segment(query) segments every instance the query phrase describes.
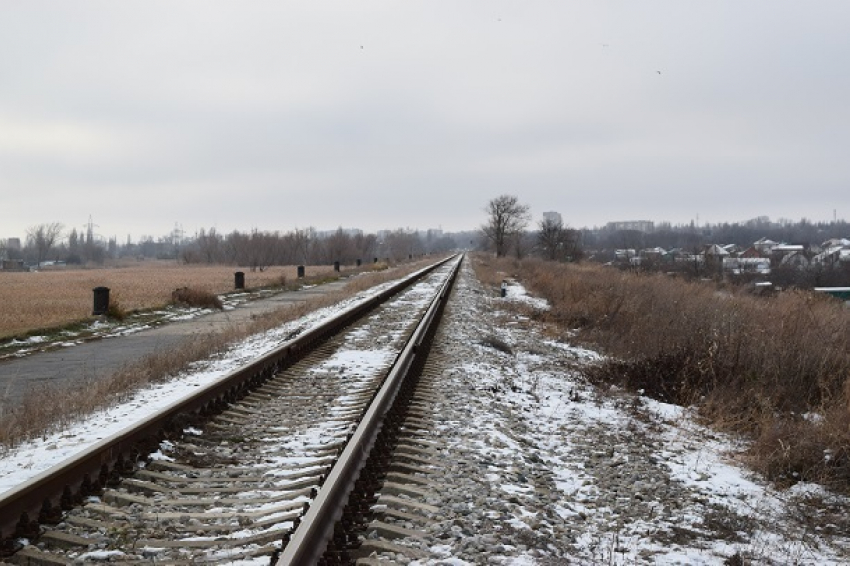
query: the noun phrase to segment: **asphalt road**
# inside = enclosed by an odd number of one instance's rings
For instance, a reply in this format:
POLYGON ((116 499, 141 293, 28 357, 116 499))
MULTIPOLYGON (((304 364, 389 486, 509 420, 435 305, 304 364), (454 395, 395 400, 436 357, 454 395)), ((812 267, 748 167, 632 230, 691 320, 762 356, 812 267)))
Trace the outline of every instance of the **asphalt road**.
POLYGON ((340 290, 347 284, 345 279, 298 291, 284 292, 262 299, 242 304, 231 310, 215 312, 188 320, 168 323, 158 327, 123 336, 105 338, 69 347, 47 352, 32 354, 22 358, 0 361, 0 411, 4 404, 12 404, 19 400, 27 389, 44 384, 55 384, 65 382, 82 382, 107 376, 124 366, 155 352, 175 347, 184 340, 194 335, 205 335, 266 312, 273 311, 286 305, 305 301, 309 298, 340 290))

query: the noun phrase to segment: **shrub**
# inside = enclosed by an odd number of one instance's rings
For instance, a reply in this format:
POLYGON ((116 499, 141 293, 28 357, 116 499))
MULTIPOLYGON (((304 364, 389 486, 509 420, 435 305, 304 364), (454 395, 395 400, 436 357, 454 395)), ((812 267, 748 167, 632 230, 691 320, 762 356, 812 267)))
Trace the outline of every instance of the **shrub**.
POLYGON ((183 287, 177 289, 172 292, 172 304, 203 308, 211 308, 222 309, 223 305, 219 297, 211 292, 199 289, 187 287, 183 287))
POLYGON ((107 309, 106 316, 111 319, 118 321, 122 321, 127 317, 127 313, 123 307, 122 307, 117 295, 113 295, 109 302, 107 309))

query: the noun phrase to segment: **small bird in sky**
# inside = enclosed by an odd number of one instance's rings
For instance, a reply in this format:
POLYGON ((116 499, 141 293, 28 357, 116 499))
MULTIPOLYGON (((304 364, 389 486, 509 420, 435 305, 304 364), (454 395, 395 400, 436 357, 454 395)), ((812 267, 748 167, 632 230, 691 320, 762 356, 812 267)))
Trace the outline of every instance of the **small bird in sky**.
POLYGON ((661 72, 660 69, 659 71, 658 69, 657 72, 660 76, 661 72))

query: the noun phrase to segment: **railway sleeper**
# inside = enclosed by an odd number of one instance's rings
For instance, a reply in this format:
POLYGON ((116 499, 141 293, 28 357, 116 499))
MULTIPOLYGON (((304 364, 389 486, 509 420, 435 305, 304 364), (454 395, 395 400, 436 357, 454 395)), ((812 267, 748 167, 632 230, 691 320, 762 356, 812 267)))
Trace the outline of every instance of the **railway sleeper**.
POLYGON ((296 501, 284 502, 276 506, 252 511, 246 510, 216 511, 215 513, 205 512, 187 512, 183 511, 177 512, 163 512, 153 513, 149 512, 140 514, 140 518, 145 521, 160 521, 188 520, 195 519, 202 520, 207 519, 211 516, 215 516, 224 520, 237 519, 241 517, 253 521, 258 521, 267 516, 275 514, 287 514, 292 513, 296 516, 300 516, 304 508, 304 500, 296 501))
POLYGON ((440 508, 427 504, 420 501, 406 498, 398 497, 394 495, 381 493, 373 507, 374 512, 380 513, 386 508, 391 507, 397 509, 419 512, 427 514, 436 514, 440 512, 440 508))
POLYGON ((442 487, 441 483, 427 478, 409 474, 405 474, 397 472, 388 472, 386 475, 386 481, 395 483, 396 484, 409 484, 421 486, 424 488, 429 488, 430 491, 438 491, 442 487))
MULTIPOLYGON (((235 537, 231 538, 217 537, 206 540, 185 539, 181 540, 155 539, 142 539, 137 541, 137 545, 143 547, 175 549, 197 549, 232 548, 253 545, 266 545, 278 543, 290 530, 290 525, 243 537, 235 537)), ((270 548, 268 553, 273 552, 274 548, 270 548)), ((280 521, 282 525, 289 521, 280 521)))
POLYGON ((355 564, 359 566, 386 566, 389 562, 379 560, 376 556, 383 554, 391 553, 403 556, 411 560, 423 560, 429 558, 427 554, 419 550, 407 546, 403 546, 386 540, 376 539, 368 539, 363 541, 358 549, 349 552, 351 557, 356 560, 355 564))
MULTIPOLYGON (((298 468, 291 470, 270 470, 262 475, 253 476, 240 473, 231 476, 231 471, 226 469, 216 470, 207 470, 192 476, 177 475, 149 470, 141 470, 136 473, 136 477, 145 478, 155 481, 180 484, 207 483, 239 484, 260 483, 287 480, 295 480, 300 478, 321 476, 327 473, 329 466, 318 466, 309 468, 298 468)), ((260 470, 249 470, 255 472, 260 470)))
POLYGON ((107 537, 102 535, 94 537, 85 537, 61 531, 56 531, 48 530, 40 536, 40 542, 50 549, 58 549, 71 550, 81 548, 87 548, 96 545, 101 545, 108 542, 107 537))
POLYGON ((46 553, 33 546, 28 546, 18 552, 10 558, 12 564, 30 566, 65 566, 73 563, 69 560, 46 553))
POLYGON ((429 490, 421 488, 409 483, 401 483, 390 481, 385 481, 380 491, 381 494, 385 494, 403 496, 413 497, 421 499, 425 499, 429 495, 429 490))
MULTIPOLYGON (((190 517, 184 514, 170 520, 176 522, 168 527, 172 532, 181 533, 192 533, 198 535, 208 535, 212 533, 227 534, 242 530, 249 527, 253 529, 267 529, 283 523, 291 523, 302 514, 299 507, 299 510, 264 518, 268 515, 276 515, 271 512, 259 517, 247 513, 220 515, 208 513, 200 517, 190 517), (210 522, 217 519, 230 522, 210 522), (194 518, 197 524, 191 522, 194 518), (185 524, 181 521, 190 521, 185 524)), ((164 521, 169 520, 157 516, 158 521, 164 521)))
POLYGON ((436 465, 430 463, 427 467, 414 464, 407 462, 402 462, 394 461, 396 462, 391 462, 387 469, 387 473, 394 472, 394 471, 402 474, 413 474, 417 473, 424 474, 430 474, 436 469, 438 469, 436 465))
POLYGON ((381 517, 388 518, 393 520, 419 524, 425 527, 435 523, 424 514, 412 513, 407 512, 391 507, 384 507, 381 511, 373 510, 373 514, 377 517, 381 517))
POLYGON ((389 540, 394 540, 404 538, 424 539, 426 537, 422 532, 375 520, 369 523, 367 530, 367 539, 371 536, 377 535, 377 538, 381 538, 389 540))
POLYGON ((230 505, 243 507, 278 503, 298 500, 302 503, 311 497, 312 489, 303 488, 269 497, 218 498, 169 499, 161 498, 150 498, 129 493, 113 492, 105 494, 104 500, 110 503, 122 505, 131 505, 136 504, 145 507, 154 507, 158 508, 165 507, 211 507, 223 505, 230 505))

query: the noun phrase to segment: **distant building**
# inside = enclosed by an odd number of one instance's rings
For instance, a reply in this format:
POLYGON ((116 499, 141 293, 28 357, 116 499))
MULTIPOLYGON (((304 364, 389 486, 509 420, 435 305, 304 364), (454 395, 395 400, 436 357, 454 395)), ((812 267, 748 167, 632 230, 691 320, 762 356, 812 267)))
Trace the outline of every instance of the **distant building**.
POLYGON ((770 262, 768 258, 754 257, 725 257, 723 260, 723 267, 725 271, 735 274, 754 273, 763 275, 767 275, 771 273, 770 262))
POLYGON ((417 234, 420 238, 427 239, 427 240, 441 238, 443 235, 443 229, 429 229, 424 231, 421 230, 417 231, 417 234))
POLYGON ((353 228, 344 228, 340 227, 340 228, 333 230, 317 231, 316 233, 317 237, 322 238, 327 238, 331 237, 335 235, 340 231, 344 234, 348 236, 353 237, 364 234, 361 229, 353 228))
POLYGON ((702 253, 708 257, 717 258, 728 257, 731 253, 721 246, 716 244, 710 244, 705 246, 702 253))
POLYGON ((10 260, 8 259, 3 259, 0 263, 0 268, 4 271, 27 271, 23 260, 17 259, 10 260))
POLYGON ((764 237, 753 243, 753 247, 763 256, 771 255, 770 254, 773 248, 778 245, 778 243, 767 238, 764 237))
POLYGON ((647 233, 654 231, 654 222, 646 220, 634 220, 632 221, 627 221, 609 222, 606 226, 609 230, 616 231, 633 230, 647 233))
POLYGON ((6 246, 8 249, 19 250, 21 249, 21 242, 20 238, 15 237, 11 237, 6 240, 6 246))
POLYGON ((559 212, 551 211, 547 211, 542 214, 544 221, 557 224, 563 224, 561 215, 559 212))

